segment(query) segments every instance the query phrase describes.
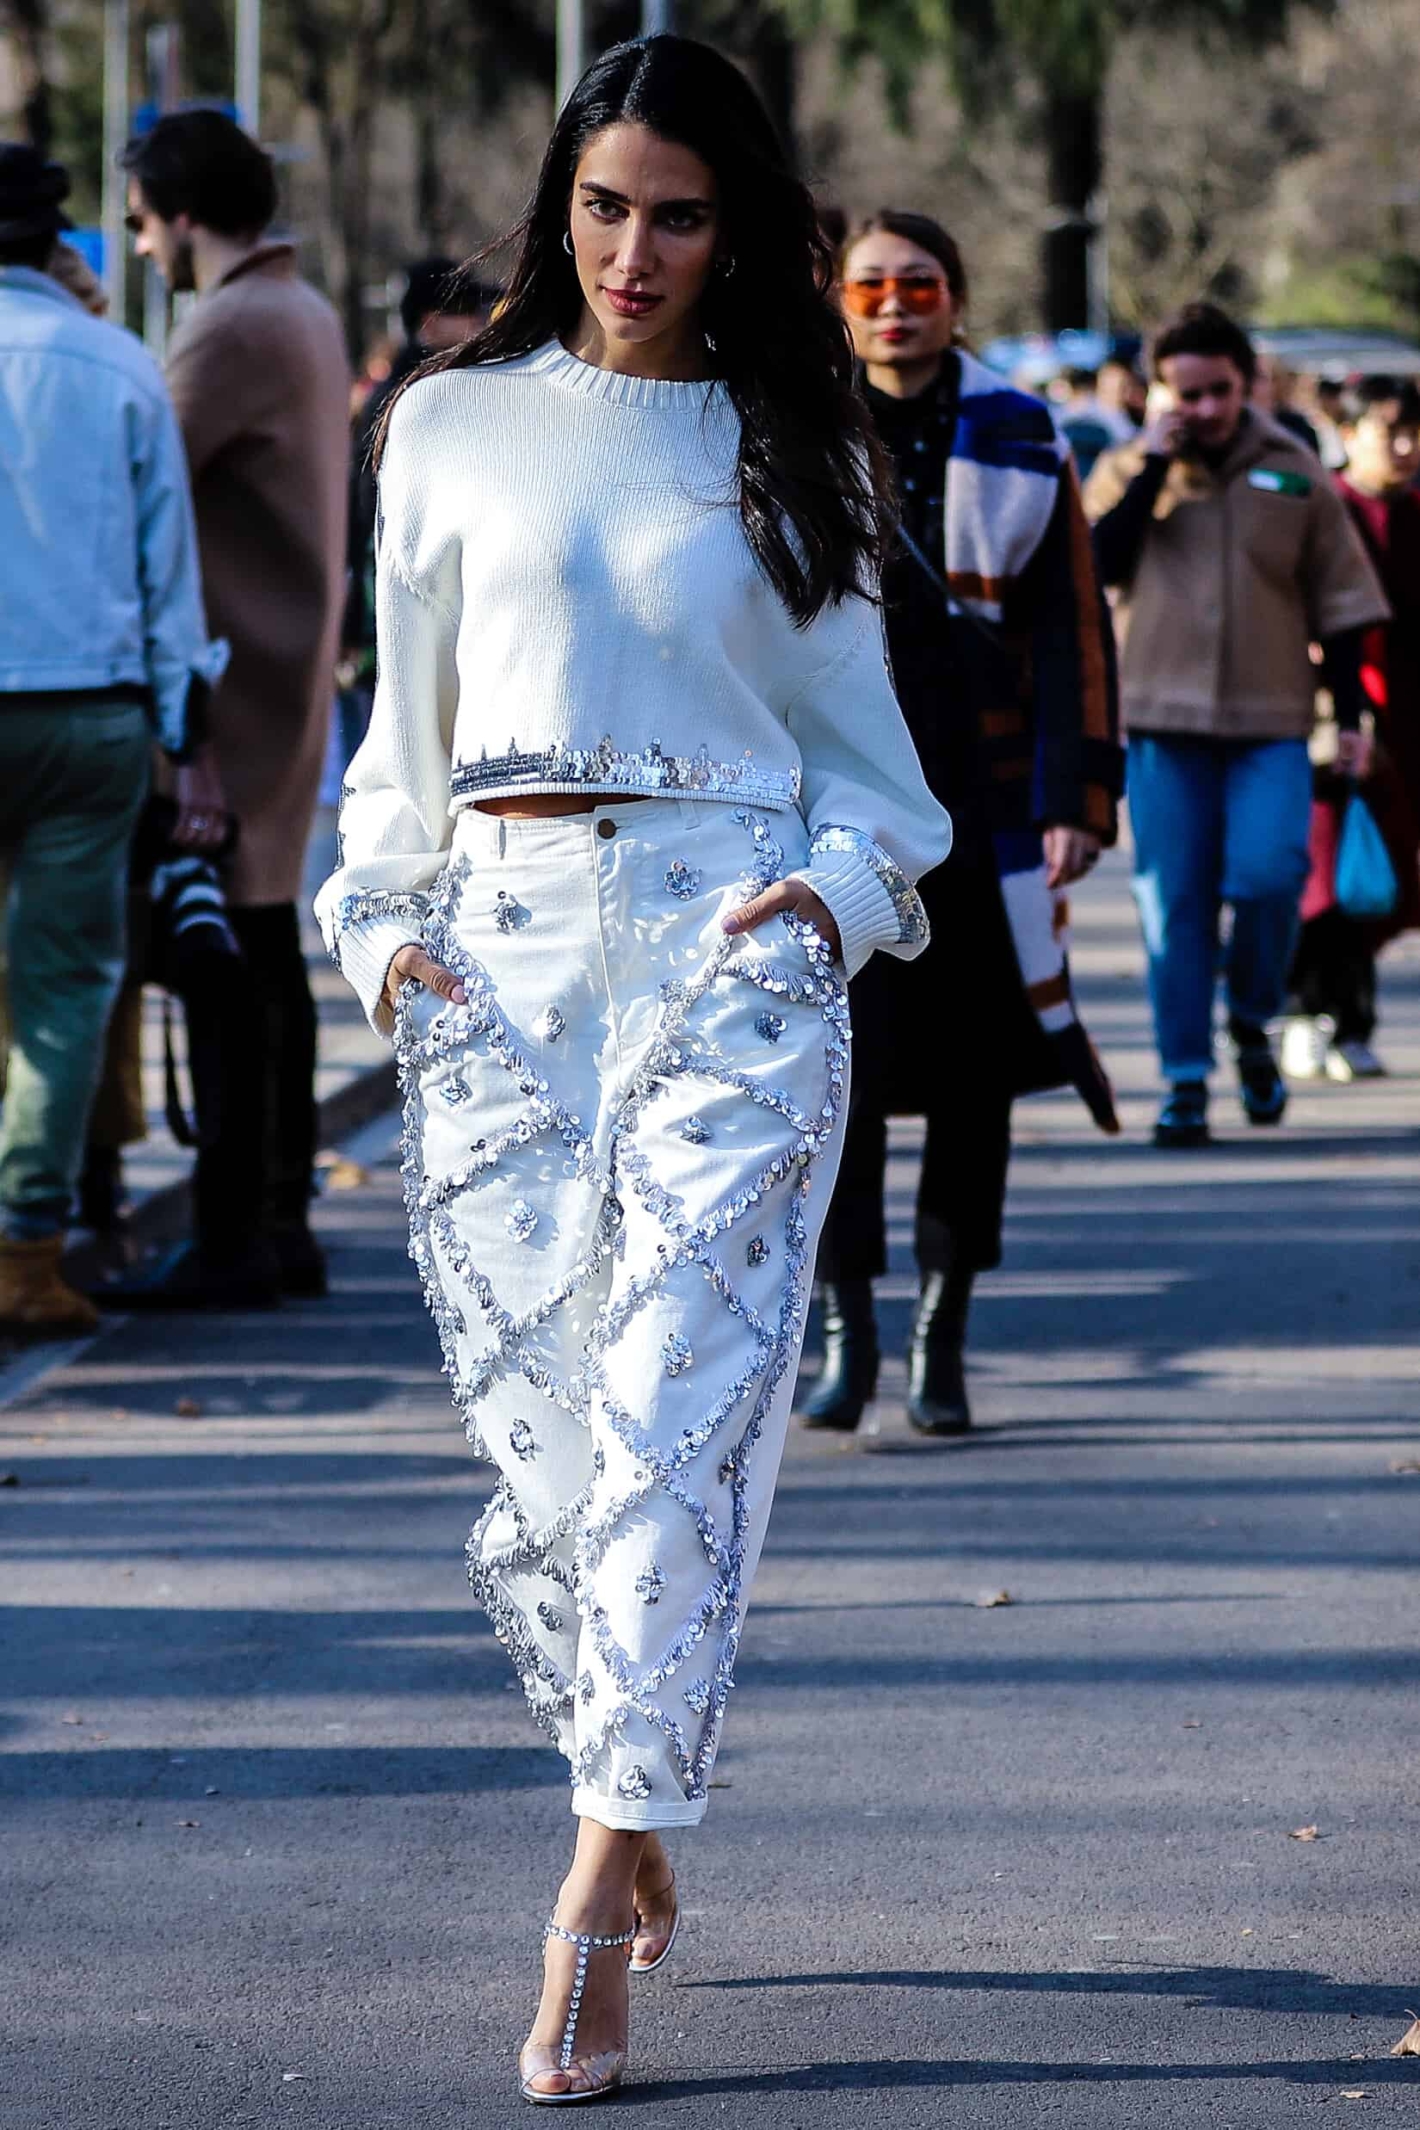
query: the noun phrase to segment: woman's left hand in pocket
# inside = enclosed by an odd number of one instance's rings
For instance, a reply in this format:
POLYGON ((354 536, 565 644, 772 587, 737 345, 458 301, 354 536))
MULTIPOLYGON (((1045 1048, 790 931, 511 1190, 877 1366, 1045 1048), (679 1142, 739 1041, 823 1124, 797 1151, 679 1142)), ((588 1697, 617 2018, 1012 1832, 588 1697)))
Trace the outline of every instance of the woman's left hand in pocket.
POLYGON ((723 920, 724 932, 738 934, 757 929, 775 915, 787 912, 812 925, 830 949, 836 961, 842 959, 841 937, 836 923, 826 905, 802 880, 790 878, 777 881, 761 894, 730 912, 723 920))

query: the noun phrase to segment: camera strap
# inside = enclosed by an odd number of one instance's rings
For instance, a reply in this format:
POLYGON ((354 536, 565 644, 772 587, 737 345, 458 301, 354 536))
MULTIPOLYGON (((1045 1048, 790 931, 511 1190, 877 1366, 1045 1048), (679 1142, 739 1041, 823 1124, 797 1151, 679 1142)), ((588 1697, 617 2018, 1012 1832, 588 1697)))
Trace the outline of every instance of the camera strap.
POLYGON ((903 522, 899 521, 896 528, 897 537, 910 558, 938 592, 950 617, 967 622, 980 637, 998 649, 1003 648, 1003 638, 992 625, 954 599, 945 578, 936 568, 903 522))
POLYGON ((171 994, 164 990, 162 1002, 163 1014, 165 1114, 167 1125, 176 1143, 186 1149, 194 1148, 199 1144, 198 1133, 190 1121, 183 1103, 173 1039, 173 1002, 171 994))

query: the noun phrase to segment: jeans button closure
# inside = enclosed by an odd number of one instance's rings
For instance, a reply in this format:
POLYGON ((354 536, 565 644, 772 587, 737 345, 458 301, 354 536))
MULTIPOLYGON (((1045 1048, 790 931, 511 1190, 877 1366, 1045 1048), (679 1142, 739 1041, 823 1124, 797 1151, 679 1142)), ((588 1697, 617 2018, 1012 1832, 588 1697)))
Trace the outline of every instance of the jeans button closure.
POLYGON ((597 833, 604 839, 610 839, 616 836, 617 830, 615 822, 608 818, 604 818, 597 825, 597 833))

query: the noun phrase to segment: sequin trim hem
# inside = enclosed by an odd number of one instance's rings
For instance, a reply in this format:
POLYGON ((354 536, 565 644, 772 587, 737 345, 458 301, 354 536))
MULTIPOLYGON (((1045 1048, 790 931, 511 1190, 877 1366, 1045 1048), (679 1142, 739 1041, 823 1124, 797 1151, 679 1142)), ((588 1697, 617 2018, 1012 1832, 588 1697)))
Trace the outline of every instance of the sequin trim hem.
POLYGON ((573 749, 560 744, 542 750, 522 750, 514 740, 505 753, 454 765, 449 789, 453 801, 526 792, 571 793, 601 790, 647 796, 669 793, 708 800, 735 801, 781 811, 797 806, 802 779, 799 767, 784 771, 762 768, 748 753, 734 761, 715 761, 703 745, 691 757, 665 753, 657 740, 638 751, 621 750, 607 734, 594 749, 573 749))
POLYGON ((422 892, 385 889, 360 889, 342 896, 334 915, 329 952, 337 968, 341 967, 341 941, 345 933, 353 927, 367 922, 391 919, 413 928, 416 935, 421 931, 428 915, 430 904, 428 895, 422 892))
POLYGON ((829 823, 812 833, 809 863, 827 854, 850 854, 869 868, 890 896, 898 922, 898 943, 914 945, 924 944, 930 934, 925 908, 916 890, 885 850, 863 830, 829 823))

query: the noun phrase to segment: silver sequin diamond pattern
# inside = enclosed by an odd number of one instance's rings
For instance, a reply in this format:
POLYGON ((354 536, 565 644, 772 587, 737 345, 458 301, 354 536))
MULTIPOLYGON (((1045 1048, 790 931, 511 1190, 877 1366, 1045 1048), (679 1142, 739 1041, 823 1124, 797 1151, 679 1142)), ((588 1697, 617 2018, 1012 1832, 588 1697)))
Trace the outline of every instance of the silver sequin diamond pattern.
MULTIPOLYGON (((841 1107, 849 1038, 842 978, 813 932, 787 921, 810 958, 807 974, 725 937, 691 979, 663 988, 658 1031, 613 1120, 611 1174, 600 1170, 583 1125, 557 1098, 551 1061, 534 1063, 503 1015, 491 977, 460 945, 457 918, 472 872, 460 859, 434 885, 423 930, 426 950, 461 978, 468 1004, 444 1007, 418 1035, 408 992, 402 996, 396 1038, 405 1104, 404 1180, 413 1256, 439 1333, 455 1400, 475 1449, 501 1442, 512 1455, 468 1547, 470 1580, 519 1670, 532 1711, 570 1758, 574 1783, 594 1779, 635 1717, 663 1736, 684 1797, 704 1798, 730 1684, 742 1613, 747 1479, 761 1425, 796 1350, 810 1272, 802 1207, 816 1159, 833 1134, 841 1107), (498 1300, 498 1263, 474 1264, 450 1211, 464 1191, 478 1187, 515 1148, 560 1147, 600 1206, 585 1256, 520 1317, 498 1300), (697 1386, 692 1419, 670 1449, 654 1448, 636 1418, 612 1397, 605 1364, 625 1329, 687 1268, 697 1268, 748 1337, 750 1358, 737 1381, 699 1383, 688 1341, 675 1332, 663 1340, 663 1366, 697 1386), (638 1143, 638 1128, 664 1089, 685 1078, 756 1105, 783 1125, 755 1180, 691 1223, 638 1143), (631 1450, 635 1474, 610 1512, 588 1528, 586 1492, 537 1521, 519 1497, 516 1473, 539 1470, 537 1433, 522 1418, 499 1420, 498 1385, 509 1379, 527 1382, 552 1405, 583 1421, 596 1403, 600 1423, 631 1450), (610 1548, 655 1502, 653 1520, 689 1519, 704 1557, 704 1582, 688 1611, 681 1595, 652 1661, 633 1664, 596 1595, 596 1575, 610 1548), (811 1012, 819 1024, 823 1066, 819 1107, 806 1110, 757 1075, 739 1071, 696 1037, 696 1005, 727 983, 747 983, 775 999, 754 1024, 768 1042, 788 1028, 787 1011, 811 1012), (515 1122, 490 1136, 453 1175, 425 1173, 423 1089, 458 1069, 474 1049, 509 1075, 523 1104, 515 1122), (575 1373, 561 1380, 544 1365, 535 1336, 606 1270, 623 1226, 623 1201, 633 1196, 664 1237, 649 1265, 598 1310, 575 1373), (759 1263, 770 1206, 782 1207, 782 1225, 772 1230, 780 1272, 763 1316, 741 1296, 728 1266, 759 1263), (690 1466, 714 1445, 713 1503, 700 1499, 687 1481, 690 1466), (557 1657, 548 1615, 565 1623, 557 1657)), ((782 869, 782 853, 762 818, 738 813, 754 853, 746 869, 746 892, 760 893, 782 869)), ((636 1763, 615 1784, 624 1799, 651 1796, 652 1777, 636 1763)), ((643 1606, 664 1610, 660 1568, 649 1568, 635 1584, 643 1606)))

